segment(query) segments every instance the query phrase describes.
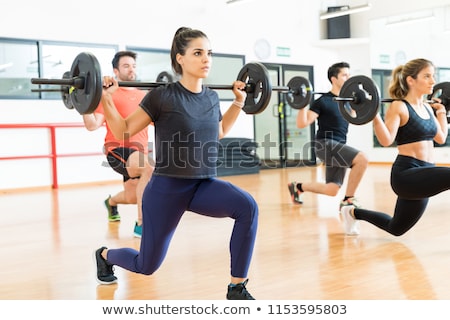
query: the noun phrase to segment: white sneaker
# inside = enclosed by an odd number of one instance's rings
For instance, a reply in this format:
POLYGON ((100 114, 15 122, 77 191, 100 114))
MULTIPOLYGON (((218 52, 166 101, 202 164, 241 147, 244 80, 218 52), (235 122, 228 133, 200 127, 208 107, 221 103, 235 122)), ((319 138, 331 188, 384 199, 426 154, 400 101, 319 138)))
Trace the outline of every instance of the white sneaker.
POLYGON ((356 220, 350 213, 351 210, 355 208, 356 207, 352 205, 348 205, 346 206, 342 206, 340 212, 341 218, 343 222, 345 233, 347 235, 358 235, 360 234, 359 225, 359 221, 356 220))

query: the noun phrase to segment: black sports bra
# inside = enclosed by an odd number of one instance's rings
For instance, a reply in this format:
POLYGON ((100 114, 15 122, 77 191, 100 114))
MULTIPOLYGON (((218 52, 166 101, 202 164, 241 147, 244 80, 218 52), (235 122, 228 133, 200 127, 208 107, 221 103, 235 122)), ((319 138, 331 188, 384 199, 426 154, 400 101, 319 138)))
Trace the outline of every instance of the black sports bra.
POLYGON ((407 101, 402 100, 406 105, 408 109, 409 114, 409 118, 407 123, 399 128, 397 134, 395 141, 397 145, 400 145, 420 141, 424 141, 433 140, 437 132, 437 127, 432 115, 428 108, 426 108, 429 115, 429 119, 425 119, 421 118, 407 101))

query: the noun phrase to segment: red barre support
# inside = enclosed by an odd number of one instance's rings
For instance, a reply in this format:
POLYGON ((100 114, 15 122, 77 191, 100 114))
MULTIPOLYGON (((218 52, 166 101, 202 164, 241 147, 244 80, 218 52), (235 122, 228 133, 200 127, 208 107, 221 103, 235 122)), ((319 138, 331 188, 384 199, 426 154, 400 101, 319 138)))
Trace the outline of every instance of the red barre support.
POLYGON ((96 153, 81 153, 61 154, 57 154, 56 145, 56 128, 63 128, 84 127, 84 123, 32 123, 28 124, 0 124, 0 129, 19 129, 42 128, 48 128, 50 131, 50 135, 51 153, 46 155, 38 155, 16 156, 0 157, 0 160, 9 160, 32 159, 47 158, 51 158, 52 164, 52 188, 55 189, 59 188, 58 181, 58 171, 57 162, 58 158, 65 157, 93 156, 98 155, 104 155, 100 152, 96 153))

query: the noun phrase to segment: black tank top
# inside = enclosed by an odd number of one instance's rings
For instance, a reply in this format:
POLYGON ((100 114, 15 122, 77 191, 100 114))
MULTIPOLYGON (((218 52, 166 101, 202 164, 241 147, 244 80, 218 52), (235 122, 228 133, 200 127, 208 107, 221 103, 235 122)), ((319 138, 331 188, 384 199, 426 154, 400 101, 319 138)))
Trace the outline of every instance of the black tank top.
POLYGON ((428 108, 425 108, 429 115, 429 119, 425 119, 421 118, 407 101, 402 100, 406 105, 408 109, 409 114, 409 118, 407 123, 399 128, 397 133, 396 140, 396 144, 399 145, 421 141, 428 141, 433 139, 437 132, 437 127, 432 115, 428 108))

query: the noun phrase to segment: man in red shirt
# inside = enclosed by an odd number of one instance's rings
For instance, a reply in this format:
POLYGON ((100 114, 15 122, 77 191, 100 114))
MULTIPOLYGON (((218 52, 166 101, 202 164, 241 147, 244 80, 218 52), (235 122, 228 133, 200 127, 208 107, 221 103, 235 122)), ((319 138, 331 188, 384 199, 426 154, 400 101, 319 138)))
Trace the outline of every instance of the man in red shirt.
MULTIPOLYGON (((110 222, 120 221, 120 216, 117 208, 118 204, 137 204, 138 210, 137 220, 134 227, 134 236, 141 237, 142 231, 142 194, 153 172, 153 166, 150 165, 148 157, 148 129, 143 130, 131 137, 125 136, 118 140, 112 133, 107 123, 106 124, 107 132, 105 138, 104 149, 109 165, 117 172, 123 176, 123 190, 112 196, 110 196, 104 201, 108 212, 108 218, 110 222)), ((121 115, 125 118, 136 109, 147 92, 136 88, 126 87, 120 87, 114 94, 113 98, 115 106, 121 115)), ((136 53, 131 51, 119 51, 115 55, 112 61, 113 71, 118 81, 136 81, 136 53)), ((98 129, 106 122, 101 103, 94 113, 83 115, 83 120, 87 129, 91 131, 98 129)))

